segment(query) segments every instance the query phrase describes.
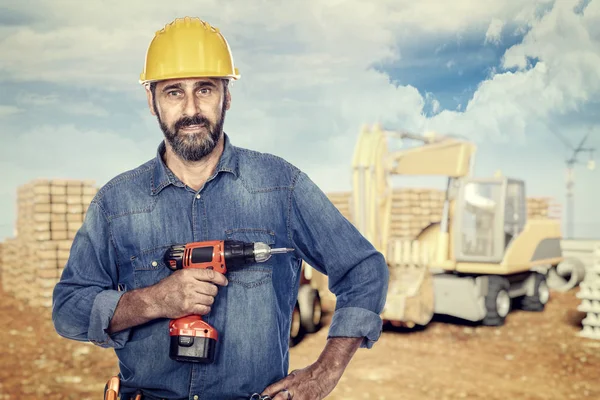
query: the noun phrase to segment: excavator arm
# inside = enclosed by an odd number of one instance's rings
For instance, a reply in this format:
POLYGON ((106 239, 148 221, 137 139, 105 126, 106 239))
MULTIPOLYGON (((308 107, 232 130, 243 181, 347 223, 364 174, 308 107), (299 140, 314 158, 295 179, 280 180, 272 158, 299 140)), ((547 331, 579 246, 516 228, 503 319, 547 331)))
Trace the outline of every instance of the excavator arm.
POLYGON ((425 145, 392 152, 388 150, 387 136, 393 136, 394 132, 386 132, 376 125, 371 129, 363 128, 356 143, 352 165, 353 173, 352 218, 356 227, 380 251, 386 256, 388 252, 388 239, 390 230, 392 194, 393 189, 389 184, 389 178, 393 175, 420 176, 445 176, 449 178, 458 178, 469 176, 473 157, 477 149, 473 143, 452 138, 440 138, 420 136, 406 133, 394 134, 402 139, 421 140, 425 145))
POLYGON ((470 172, 470 164, 476 149, 474 144, 453 139, 447 139, 443 141, 427 144, 427 145, 396 152, 390 154, 390 158, 393 160, 394 164, 390 171, 391 174, 402 175, 428 175, 445 176, 453 178, 458 178, 468 176, 470 172))
MULTIPOLYGON (((448 138, 439 139, 413 135, 408 133, 396 135, 403 139, 410 139, 423 141, 425 145, 393 152, 388 150, 388 137, 395 134, 384 131, 376 125, 371 129, 363 128, 356 144, 352 165, 353 173, 352 220, 356 227, 385 257, 390 269, 390 282, 385 309, 381 317, 395 325, 425 325, 433 317, 433 284, 429 269, 431 250, 421 246, 419 242, 408 239, 390 238, 391 209, 393 188, 388 184, 391 175, 440 175, 452 178, 458 178, 470 175, 471 161, 475 152, 475 146, 471 143, 448 138)), ((446 230, 445 234, 441 234, 439 243, 440 249, 436 249, 439 259, 443 261, 448 258, 448 235, 446 230)), ((448 204, 446 204, 444 217, 448 218, 448 204)))

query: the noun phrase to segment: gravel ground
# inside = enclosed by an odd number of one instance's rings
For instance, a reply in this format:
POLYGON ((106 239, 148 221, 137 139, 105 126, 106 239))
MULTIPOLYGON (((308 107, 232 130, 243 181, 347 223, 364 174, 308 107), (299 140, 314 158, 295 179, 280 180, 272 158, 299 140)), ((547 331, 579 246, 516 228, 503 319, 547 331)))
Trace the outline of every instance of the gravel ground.
MULTIPOLYGON (((562 400, 573 399, 600 399, 600 341, 578 337, 584 315, 576 310, 579 300, 575 296, 577 288, 567 293, 552 292, 552 299, 543 313, 516 311, 510 314, 503 327, 485 327, 436 318, 426 329, 419 331, 386 330, 373 348, 359 350, 329 399, 409 399, 413 400, 476 399, 562 400)), ((0 331, 3 348, 0 357, 0 399, 78 399, 100 399, 106 380, 117 371, 117 361, 113 352, 89 344, 76 342, 59 337, 54 331, 48 310, 30 307, 0 291, 0 317, 4 326, 0 331)), ((291 349, 291 368, 302 368, 316 359, 325 344, 327 324, 322 330, 305 338, 300 344, 291 349)))

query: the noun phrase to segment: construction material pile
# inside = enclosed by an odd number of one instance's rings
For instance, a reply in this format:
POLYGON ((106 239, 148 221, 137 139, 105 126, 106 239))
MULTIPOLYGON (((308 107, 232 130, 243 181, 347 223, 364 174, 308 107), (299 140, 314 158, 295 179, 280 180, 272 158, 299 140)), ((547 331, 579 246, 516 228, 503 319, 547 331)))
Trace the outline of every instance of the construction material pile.
POLYGON ((541 197, 539 198, 527 198, 527 209, 529 218, 560 218, 560 205, 554 202, 552 198, 541 197))
MULTIPOLYGON (((418 189, 394 189, 392 196, 390 238, 414 239, 426 227, 431 223, 441 221, 445 191, 433 189, 418 189)), ((528 218, 556 218, 559 211, 550 198, 527 198, 528 218)), ((328 193, 328 197, 336 207, 349 221, 353 222, 352 215, 351 192, 328 193)))
POLYGON ((19 187, 17 194, 17 211, 16 236, 5 241, 4 246, 2 268, 2 283, 4 291, 24 300, 32 306, 51 307, 53 289, 59 279, 68 259, 72 242, 84 219, 89 205, 97 191, 94 181, 86 180, 35 180, 19 187))

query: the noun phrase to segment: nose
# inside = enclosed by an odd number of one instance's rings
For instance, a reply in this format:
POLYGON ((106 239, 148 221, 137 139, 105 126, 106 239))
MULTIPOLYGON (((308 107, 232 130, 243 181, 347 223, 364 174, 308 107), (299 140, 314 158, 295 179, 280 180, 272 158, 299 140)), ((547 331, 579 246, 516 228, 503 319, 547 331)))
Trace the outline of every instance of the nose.
POLYGON ((199 100, 194 96, 187 96, 184 107, 184 114, 191 117, 199 113, 199 100))

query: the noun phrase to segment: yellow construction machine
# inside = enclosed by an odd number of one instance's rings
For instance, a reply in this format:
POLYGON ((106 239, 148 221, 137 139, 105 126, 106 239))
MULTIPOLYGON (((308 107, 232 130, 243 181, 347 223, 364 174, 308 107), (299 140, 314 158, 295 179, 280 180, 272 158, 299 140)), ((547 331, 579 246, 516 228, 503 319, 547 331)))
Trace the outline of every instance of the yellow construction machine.
POLYGON ((500 176, 477 178, 472 176, 473 161, 476 150, 475 143, 455 137, 389 132, 376 125, 370 129, 364 127, 356 144, 353 162, 353 190, 351 198, 351 221, 361 232, 386 258, 390 271, 390 282, 386 305, 382 315, 384 321, 399 326, 427 325, 435 314, 448 315, 488 325, 502 325, 514 304, 519 303, 519 308, 534 311, 542 311, 550 296, 546 278, 548 271, 562 262, 560 221, 549 219, 528 219, 525 183, 521 180, 500 176), (424 228, 416 238, 390 236, 393 190, 389 179, 394 176, 443 176, 448 178, 441 220, 424 228), (388 143, 398 137, 403 143, 410 140, 420 141, 419 145, 390 152, 388 143))

